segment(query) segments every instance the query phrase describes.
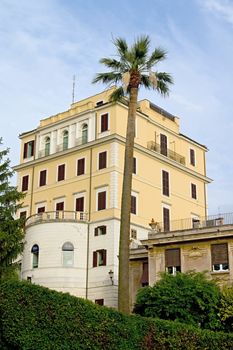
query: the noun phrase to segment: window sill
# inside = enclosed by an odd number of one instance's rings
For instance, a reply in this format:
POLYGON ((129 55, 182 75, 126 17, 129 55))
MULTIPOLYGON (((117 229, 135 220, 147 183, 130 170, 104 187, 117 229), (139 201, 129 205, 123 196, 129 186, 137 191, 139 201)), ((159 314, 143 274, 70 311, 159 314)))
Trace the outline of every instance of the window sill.
POLYGON ((227 271, 211 271, 211 275, 215 275, 222 274, 220 275, 225 274, 230 274, 230 270, 225 270, 227 271))

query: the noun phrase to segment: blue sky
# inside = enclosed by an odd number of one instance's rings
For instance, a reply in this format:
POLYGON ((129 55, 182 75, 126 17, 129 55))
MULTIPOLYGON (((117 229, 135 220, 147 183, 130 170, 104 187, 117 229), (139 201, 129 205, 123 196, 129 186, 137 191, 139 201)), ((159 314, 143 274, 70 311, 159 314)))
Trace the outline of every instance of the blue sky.
POLYGON ((94 74, 104 70, 98 62, 101 57, 107 57, 115 54, 111 38, 121 36, 132 42, 138 35, 147 34, 151 37, 151 47, 161 46, 168 51, 168 58, 157 69, 169 72, 173 75, 175 83, 168 98, 164 99, 153 92, 141 91, 140 98, 147 98, 181 119, 181 132, 210 148, 207 156, 207 173, 214 181, 208 188, 209 214, 233 212, 233 166, 232 161, 233 139, 233 108, 232 104, 233 60, 233 0, 120 0, 116 1, 106 0, 65 0, 0 0, 0 83, 1 129, 0 134, 3 138, 5 146, 11 147, 10 157, 13 165, 17 165, 19 158, 19 145, 18 134, 37 127, 41 119, 69 108, 72 97, 72 76, 76 74, 76 84, 75 101, 101 91, 105 87, 91 84, 94 74))

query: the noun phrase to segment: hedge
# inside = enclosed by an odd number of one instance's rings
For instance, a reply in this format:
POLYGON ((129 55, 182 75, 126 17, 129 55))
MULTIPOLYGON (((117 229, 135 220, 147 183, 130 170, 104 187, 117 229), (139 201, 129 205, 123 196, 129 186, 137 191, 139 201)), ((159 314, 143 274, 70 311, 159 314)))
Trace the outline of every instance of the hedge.
POLYGON ((96 305, 88 301, 25 282, 10 281, 0 285, 0 312, 1 316, 0 323, 0 349, 46 350, 66 349, 115 350, 125 350, 130 349, 135 350, 148 349, 165 350, 170 349, 174 350, 178 349, 201 350, 209 349, 218 350, 233 349, 233 334, 208 331, 175 322, 156 319, 144 318, 140 316, 128 316, 106 307, 96 305))

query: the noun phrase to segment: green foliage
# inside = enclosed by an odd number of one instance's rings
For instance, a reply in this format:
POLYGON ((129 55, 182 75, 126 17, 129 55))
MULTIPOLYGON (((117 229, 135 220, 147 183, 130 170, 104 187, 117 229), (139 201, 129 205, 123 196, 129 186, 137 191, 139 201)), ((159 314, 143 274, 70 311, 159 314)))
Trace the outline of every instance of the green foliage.
POLYGON ((156 283, 153 287, 148 287, 140 289, 137 296, 134 312, 147 317, 156 317, 167 320, 173 320, 209 329, 219 329, 221 326, 220 320, 218 316, 218 307, 220 299, 220 291, 215 282, 207 280, 206 276, 202 273, 177 273, 176 277, 168 274, 163 274, 161 280, 156 283))
MULTIPOLYGON (((16 273, 17 265, 14 261, 22 251, 23 247, 23 219, 15 219, 14 216, 16 212, 20 207, 19 201, 25 196, 22 193, 18 192, 16 187, 10 185, 10 179, 13 175, 13 172, 10 168, 10 160, 6 158, 9 152, 9 149, 0 150, 0 253, 0 282, 4 279, 14 277, 15 279, 16 273)), ((0 146, 2 143, 0 137, 0 146)))
POLYGON ((31 284, 27 282, 17 282, 10 281, 0 284, 0 333, 2 337, 0 341, 1 349, 48 350, 60 349, 121 350, 139 350, 143 349, 170 350, 180 350, 184 349, 191 350, 220 350, 233 349, 233 335, 219 332, 203 331, 195 327, 175 322, 145 318, 138 316, 130 316, 121 314, 114 310, 96 305, 91 302, 31 284))
POLYGON ((220 307, 219 312, 220 310, 220 317, 224 325, 226 330, 233 332, 233 284, 231 287, 225 286, 222 291, 221 296, 220 307))

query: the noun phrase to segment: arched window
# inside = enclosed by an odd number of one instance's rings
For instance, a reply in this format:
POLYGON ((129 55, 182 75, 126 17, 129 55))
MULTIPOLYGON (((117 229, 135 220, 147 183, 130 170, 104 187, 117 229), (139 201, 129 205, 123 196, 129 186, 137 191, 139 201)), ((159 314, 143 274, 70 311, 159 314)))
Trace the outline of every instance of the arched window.
POLYGON ((63 265, 64 267, 68 267, 73 266, 74 254, 74 247, 72 243, 70 242, 65 242, 62 247, 62 251, 63 265))
POLYGON ((32 268, 38 268, 39 260, 39 247, 36 243, 35 245, 33 245, 31 250, 32 256, 32 268))
POLYGON ((50 137, 46 137, 45 140, 45 156, 49 155, 50 153, 50 137))
POLYGON ((86 124, 85 123, 82 127, 82 144, 87 143, 88 141, 88 125, 86 124))
POLYGON ((66 129, 63 133, 63 150, 69 149, 68 148, 68 141, 69 135, 67 130, 66 129))

